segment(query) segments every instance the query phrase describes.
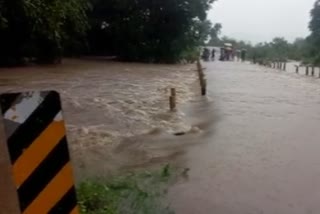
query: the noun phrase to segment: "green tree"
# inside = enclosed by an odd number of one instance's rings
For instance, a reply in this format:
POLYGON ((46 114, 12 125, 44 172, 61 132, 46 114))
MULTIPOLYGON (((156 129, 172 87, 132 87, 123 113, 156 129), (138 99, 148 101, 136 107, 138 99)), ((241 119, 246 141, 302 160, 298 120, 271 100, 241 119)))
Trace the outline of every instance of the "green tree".
POLYGON ((103 0, 92 0, 93 10, 89 13, 90 21, 92 28, 89 34, 88 38, 91 49, 91 53, 99 54, 103 54, 110 50, 124 60, 135 61, 162 62, 176 62, 184 56, 186 51, 193 50, 206 38, 206 28, 209 24, 206 20, 206 15, 211 3, 215 0, 164 0, 160 1, 156 0, 111 0, 107 1, 103 0))
POLYGON ((311 11, 311 20, 309 24, 309 28, 311 32, 311 34, 307 39, 308 44, 309 42, 309 55, 308 53, 309 58, 313 58, 312 59, 311 61, 317 64, 320 64, 320 39, 320 0, 317 0, 314 4, 314 6, 312 10, 311 11))
POLYGON ((209 44, 212 45, 217 46, 215 45, 220 45, 221 42, 219 37, 221 33, 222 29, 222 25, 220 23, 216 23, 210 31, 210 39, 209 44))
POLYGON ((15 63, 20 62, 24 57, 35 58, 42 62, 52 62, 57 58, 61 57, 65 45, 69 45, 78 38, 84 36, 88 25, 87 24, 86 10, 89 4, 84 0, 54 0, 50 1, 36 0, 0 0, 0 53, 2 57, 0 59, 0 64, 15 63))

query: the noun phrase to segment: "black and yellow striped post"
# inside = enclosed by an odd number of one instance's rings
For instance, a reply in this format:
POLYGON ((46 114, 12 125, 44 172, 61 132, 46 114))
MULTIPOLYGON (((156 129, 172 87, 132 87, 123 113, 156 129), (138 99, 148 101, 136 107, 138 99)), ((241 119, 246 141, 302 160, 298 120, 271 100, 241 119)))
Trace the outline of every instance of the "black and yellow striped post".
POLYGON ((66 138, 66 132, 62 114, 61 103, 59 94, 53 91, 47 91, 45 92, 34 92, 7 94, 0 95, 0 101, 3 118, 8 150, 12 166, 13 175, 13 179, 17 192, 20 208, 22 214, 79 214, 76 197, 72 170, 66 138))

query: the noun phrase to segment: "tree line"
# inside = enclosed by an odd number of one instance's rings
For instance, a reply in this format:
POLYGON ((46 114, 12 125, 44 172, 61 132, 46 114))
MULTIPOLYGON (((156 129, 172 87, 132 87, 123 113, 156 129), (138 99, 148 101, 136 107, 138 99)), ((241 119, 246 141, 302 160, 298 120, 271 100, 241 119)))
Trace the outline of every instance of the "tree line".
POLYGON ((270 61, 283 60, 293 60, 300 61, 305 64, 309 64, 320 65, 320 0, 316 0, 313 8, 310 13, 311 19, 309 23, 309 27, 311 34, 305 38, 298 38, 291 42, 287 41, 285 38, 279 37, 274 38, 271 42, 264 42, 253 45, 249 42, 241 41, 231 38, 225 36, 220 39, 220 35, 222 28, 222 24, 216 24, 214 28, 211 29, 210 35, 211 39, 209 41, 206 45, 217 46, 221 46, 225 43, 230 43, 234 44, 235 48, 242 49, 246 49, 248 53, 248 57, 257 61, 258 62, 264 60, 270 61))
POLYGON ((120 59, 130 61, 163 62, 169 63, 176 62, 183 58, 193 57, 197 52, 197 48, 206 40, 212 25, 207 19, 207 12, 214 0, 82 0, 0 0, 0 65, 17 64, 29 61, 41 63, 50 63, 57 62, 63 56, 94 55, 116 55, 120 59))

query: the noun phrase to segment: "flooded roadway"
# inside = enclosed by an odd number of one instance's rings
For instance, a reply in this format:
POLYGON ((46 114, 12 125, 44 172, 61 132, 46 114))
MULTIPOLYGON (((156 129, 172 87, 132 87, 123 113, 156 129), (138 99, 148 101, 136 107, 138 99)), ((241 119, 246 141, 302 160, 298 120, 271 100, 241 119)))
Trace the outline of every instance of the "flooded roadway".
MULTIPOLYGON (((114 62, 103 59, 65 59, 63 64, 59 65, 19 67, 15 68, 0 68, 0 93, 9 92, 39 90, 57 90, 61 96, 68 133, 68 137, 77 179, 83 179, 84 175, 101 176, 120 170, 118 169, 149 163, 151 159, 164 159, 173 153, 156 149, 152 151, 146 151, 145 145, 140 145, 141 138, 145 138, 147 132, 152 136, 158 133, 173 133, 181 131, 187 131, 192 128, 184 120, 184 115, 180 112, 170 113, 168 104, 170 87, 176 87, 178 108, 193 97, 192 85, 195 83, 197 75, 194 65, 162 65, 114 62), (117 148, 121 141, 121 148, 117 148)), ((145 144, 149 143, 145 139, 145 144)), ((178 153, 174 150, 173 154, 178 153)))
POLYGON ((207 136, 199 140, 199 144, 189 150, 180 160, 190 169, 188 181, 181 181, 173 187, 170 193, 170 201, 177 214, 318 214, 320 210, 320 90, 320 79, 295 74, 293 66, 289 66, 291 72, 283 72, 261 67, 239 63, 216 62, 206 64, 209 89, 209 98, 194 104, 197 111, 195 115, 203 113, 211 123, 207 130, 207 136))

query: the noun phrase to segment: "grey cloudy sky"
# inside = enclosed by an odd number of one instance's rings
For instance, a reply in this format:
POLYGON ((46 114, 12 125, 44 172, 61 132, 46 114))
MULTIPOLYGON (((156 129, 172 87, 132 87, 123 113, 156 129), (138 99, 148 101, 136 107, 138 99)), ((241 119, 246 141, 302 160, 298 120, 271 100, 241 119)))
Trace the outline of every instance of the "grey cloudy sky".
POLYGON ((209 19, 214 23, 220 22, 223 25, 222 34, 228 36, 235 38, 253 42, 254 43, 268 41, 277 36, 284 37, 291 41, 298 37, 304 37, 309 34, 308 25, 310 18, 310 11, 312 8, 315 0, 218 0, 213 5, 212 9, 209 13, 209 19))

